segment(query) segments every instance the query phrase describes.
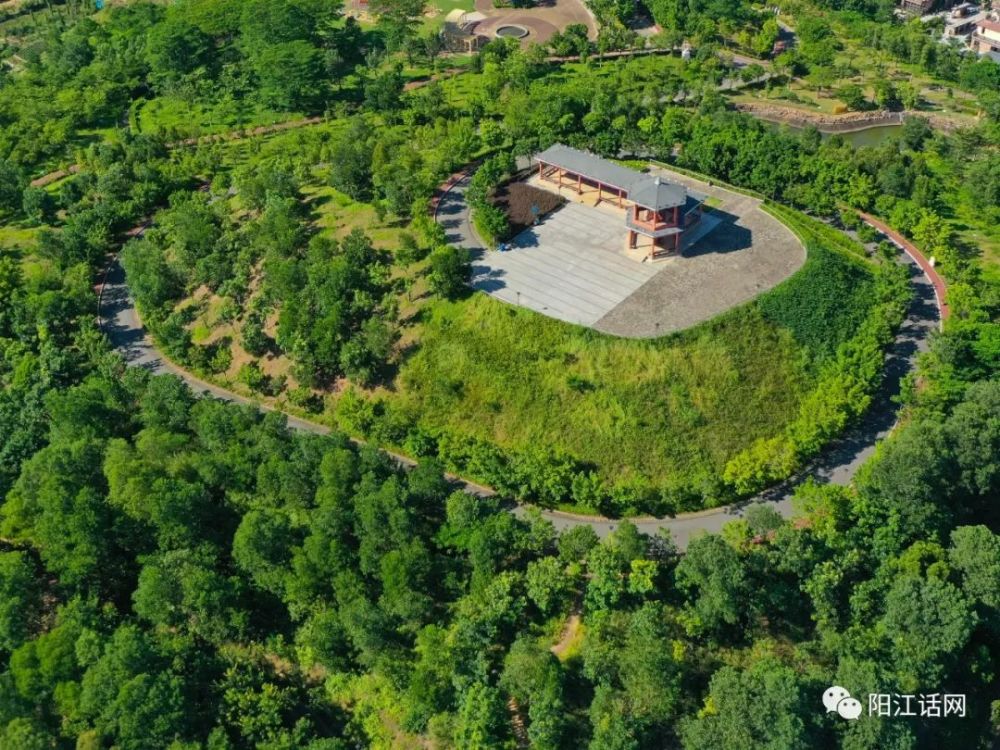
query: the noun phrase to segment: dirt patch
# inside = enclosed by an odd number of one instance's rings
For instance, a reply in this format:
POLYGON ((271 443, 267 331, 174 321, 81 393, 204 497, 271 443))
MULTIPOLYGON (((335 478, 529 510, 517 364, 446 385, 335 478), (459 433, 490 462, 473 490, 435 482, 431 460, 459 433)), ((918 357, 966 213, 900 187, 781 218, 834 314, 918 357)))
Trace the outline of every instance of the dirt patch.
POLYGON ((550 191, 540 189, 522 182, 513 182, 498 188, 492 202, 506 212, 511 229, 511 237, 535 223, 539 219, 559 208, 567 202, 564 198, 550 191))
POLYGON ((846 133, 878 126, 895 125, 901 124, 906 116, 923 117, 936 129, 952 132, 958 127, 955 121, 936 113, 913 110, 906 110, 902 112, 894 112, 882 110, 836 114, 826 114, 806 111, 796 108, 766 102, 740 102, 735 105, 737 109, 769 122, 784 123, 796 127, 814 126, 820 131, 830 133, 846 133))
POLYGON ((549 649, 555 656, 561 660, 576 647, 578 647, 580 642, 582 620, 579 612, 574 611, 569 617, 560 636, 559 641, 549 649))

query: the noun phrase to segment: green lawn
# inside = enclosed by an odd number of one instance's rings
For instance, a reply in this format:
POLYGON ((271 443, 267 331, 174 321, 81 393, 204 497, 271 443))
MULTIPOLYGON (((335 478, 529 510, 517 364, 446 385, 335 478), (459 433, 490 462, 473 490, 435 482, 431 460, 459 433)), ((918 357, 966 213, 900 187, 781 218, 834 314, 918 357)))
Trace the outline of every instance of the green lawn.
POLYGON ((6 249, 11 248, 20 248, 26 250, 32 249, 37 240, 39 229, 37 226, 27 226, 22 222, 0 225, 0 248, 6 249))
POLYGON ((615 338, 570 325, 477 294, 465 302, 435 305, 425 325, 419 350, 402 368, 396 405, 431 429, 444 429, 488 440, 510 450, 535 444, 563 450, 584 461, 593 462, 608 480, 636 473, 656 480, 723 466, 726 460, 757 438, 773 435, 792 419, 809 384, 799 349, 790 333, 767 323, 757 310, 744 310, 681 336, 653 342, 615 338))
POLYGON ((430 0, 426 7, 430 11, 432 11, 432 15, 425 14, 422 18, 421 25, 423 30, 429 30, 442 26, 448 13, 456 9, 460 9, 467 12, 475 10, 475 5, 474 0, 430 0))
POLYGON ((401 229, 399 223, 379 218, 373 205, 355 201, 345 194, 327 185, 308 185, 303 188, 303 192, 314 214, 317 226, 328 231, 330 235, 340 238, 345 236, 355 229, 361 229, 370 237, 375 246, 391 250, 397 248, 401 229))
POLYGON ((834 251, 813 249, 804 269, 760 299, 687 331, 657 340, 637 340, 612 337, 499 302, 479 292, 460 302, 434 303, 427 308, 415 353, 403 364, 394 391, 385 396, 389 408, 432 434, 448 433, 490 442, 509 452, 538 446, 560 451, 593 465, 608 482, 637 477, 657 483, 696 483, 699 477, 718 475, 730 459, 758 439, 776 436, 796 418, 803 400, 815 386, 819 364, 828 359, 839 343, 851 337, 866 314, 871 297, 871 274, 866 265, 834 251))

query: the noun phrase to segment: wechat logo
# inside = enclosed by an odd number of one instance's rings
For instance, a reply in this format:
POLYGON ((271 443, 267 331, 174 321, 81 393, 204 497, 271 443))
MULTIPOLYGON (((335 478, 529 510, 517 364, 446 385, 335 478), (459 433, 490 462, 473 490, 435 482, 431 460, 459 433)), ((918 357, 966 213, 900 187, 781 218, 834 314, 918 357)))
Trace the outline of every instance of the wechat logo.
POLYGON ((845 688, 834 685, 829 688, 824 692, 822 700, 827 712, 836 712, 843 718, 849 720, 854 720, 858 719, 862 712, 862 708, 861 704, 858 700, 851 697, 849 692, 845 688))

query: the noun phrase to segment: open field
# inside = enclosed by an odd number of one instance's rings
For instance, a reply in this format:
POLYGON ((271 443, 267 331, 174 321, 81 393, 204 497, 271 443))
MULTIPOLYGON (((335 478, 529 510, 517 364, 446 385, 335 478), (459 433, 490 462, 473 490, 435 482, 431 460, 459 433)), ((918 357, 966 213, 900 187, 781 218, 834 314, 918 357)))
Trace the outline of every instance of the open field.
POLYGON ((534 444, 562 450, 592 463, 609 479, 638 474, 660 480, 679 474, 688 475, 717 468, 756 438, 772 435, 792 419, 809 383, 792 335, 767 324, 756 311, 746 311, 673 340, 644 342, 604 336, 476 295, 466 302, 439 305, 428 318, 419 350, 402 368, 397 406, 426 427, 473 435, 512 450, 534 444))

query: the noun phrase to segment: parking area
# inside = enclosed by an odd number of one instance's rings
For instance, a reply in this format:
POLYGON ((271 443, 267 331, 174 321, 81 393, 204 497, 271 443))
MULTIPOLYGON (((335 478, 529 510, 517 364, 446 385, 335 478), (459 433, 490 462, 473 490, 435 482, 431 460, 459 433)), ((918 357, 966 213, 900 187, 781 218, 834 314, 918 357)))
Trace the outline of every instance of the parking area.
POLYGON ((623 221, 603 210, 575 203, 569 203, 550 215, 539 225, 523 231, 512 240, 510 251, 482 251, 473 264, 472 286, 504 301, 524 306, 554 318, 587 326, 593 326, 657 274, 659 265, 638 263, 624 255, 625 229, 623 221))

